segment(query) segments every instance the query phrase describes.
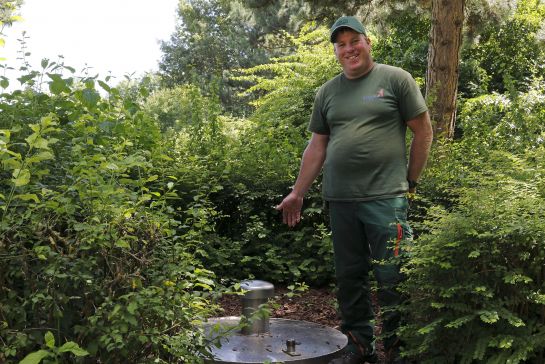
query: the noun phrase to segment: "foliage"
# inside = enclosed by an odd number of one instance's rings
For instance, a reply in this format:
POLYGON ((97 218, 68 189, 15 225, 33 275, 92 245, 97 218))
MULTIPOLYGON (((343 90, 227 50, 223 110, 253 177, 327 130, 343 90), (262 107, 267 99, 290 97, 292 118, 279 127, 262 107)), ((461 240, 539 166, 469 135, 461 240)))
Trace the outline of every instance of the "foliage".
POLYGON ((221 237, 208 245, 206 260, 208 266, 220 275, 240 278, 253 275, 276 282, 304 281, 314 283, 323 283, 329 281, 332 275, 331 241, 318 187, 311 191, 306 201, 303 224, 293 231, 283 226, 278 212, 274 209, 295 179, 301 154, 308 138, 306 129, 316 89, 338 69, 324 29, 313 31, 309 30, 298 38, 291 38, 297 50, 293 56, 281 57, 268 64, 241 71, 242 79, 256 83, 247 92, 256 97, 254 103, 256 110, 250 120, 244 122, 245 128, 240 130, 235 139, 231 139, 223 155, 226 167, 221 182, 224 189, 212 198, 223 217, 218 222, 216 233, 221 237))
POLYGON ((502 93, 513 90, 527 91, 535 78, 545 76, 544 62, 545 52, 542 33, 545 17, 545 6, 540 0, 517 0, 516 9, 511 16, 501 22, 487 22, 476 41, 463 49, 462 56, 460 90, 467 98, 494 92, 502 93))
POLYGON ((55 344, 55 337, 49 330, 44 336, 44 342, 47 348, 48 349, 42 349, 27 355, 19 364, 37 364, 43 361, 46 363, 59 363, 59 357, 66 353, 71 353, 77 357, 81 357, 89 355, 88 352, 80 348, 78 344, 72 341, 67 342, 58 348, 55 344), (48 358, 54 358, 52 360, 48 358))
POLYGON ((0 188, 0 337, 0 362, 16 362, 32 352, 35 358, 44 353, 43 344, 60 360, 68 359, 55 354, 48 331, 52 332, 57 342, 67 341, 77 343, 96 361, 115 362, 126 360, 131 362, 180 360, 196 362, 206 344, 198 324, 214 309, 207 298, 214 285, 212 273, 202 267, 194 253, 204 241, 208 226, 203 217, 210 213, 206 206, 206 188, 186 182, 185 170, 177 167, 171 145, 163 140, 155 122, 144 113, 133 99, 122 97, 119 90, 96 78, 79 78, 58 72, 68 70, 44 59, 42 72, 33 71, 19 80, 33 88, 2 95, 0 102, 0 158, 2 165, 0 188), (107 99, 101 96, 98 87, 107 94, 107 99), (41 92, 40 86, 48 87, 48 92, 41 92))
MULTIPOLYGON (((428 15, 420 6, 426 1, 380 2, 384 7, 370 10, 368 2, 240 1, 181 1, 179 12, 180 23, 170 42, 163 44, 162 89, 153 75, 112 87, 107 80, 75 76, 73 68, 44 59, 41 71, 29 71, 18 79, 26 89, 0 95, 0 344, 0 361, 36 360, 121 362, 200 362, 209 342, 203 336, 199 323, 214 312, 211 297, 220 290, 213 277, 228 281, 255 277, 279 283, 306 282, 312 286, 330 282, 333 276, 332 244, 318 180, 306 196, 302 224, 288 229, 274 208, 289 190, 298 172, 300 157, 310 135, 306 129, 317 88, 340 71, 328 39, 328 29, 313 23, 301 26, 300 20, 313 15, 323 24, 332 21, 343 8, 379 23, 372 30, 375 59, 405 68, 417 77, 424 75, 428 15), (88 358, 75 358, 63 350, 77 346, 89 353, 88 358), (297 36, 280 30, 301 31, 297 36)), ((412 210, 418 240, 407 268, 406 293, 412 297, 405 308, 408 320, 401 333, 408 344, 406 353, 425 362, 543 361, 543 255, 538 245, 543 239, 545 107, 543 85, 539 83, 543 57, 539 31, 543 16, 542 5, 532 0, 519 0, 515 13, 499 16, 482 28, 471 30, 463 66, 462 97, 482 95, 459 103, 460 140, 437 143, 412 210), (508 93, 483 95, 494 90, 508 93)), ((493 11, 488 0, 470 2, 485 15, 493 11)), ((306 289, 306 284, 288 285, 292 295, 306 289)), ((7 78, 0 78, 0 87, 8 88, 7 78)))
POLYGON ((475 148, 484 149, 500 150, 518 153, 541 147, 545 144, 545 128, 543 122, 545 115, 545 85, 538 83, 526 93, 519 93, 515 95, 488 95, 469 100, 462 105, 460 123, 464 137, 464 144, 475 148))
POLYGON ((182 132, 178 134, 178 138, 185 136, 186 141, 192 145, 194 149, 199 149, 209 151, 207 146, 217 146, 222 145, 219 131, 218 118, 220 111, 219 101, 212 98, 204 96, 197 86, 193 85, 183 85, 168 89, 160 89, 150 95, 145 102, 143 108, 151 117, 159 123, 162 131, 171 133, 182 132))
POLYGON ((412 259, 406 271, 408 277, 403 289, 412 296, 405 309, 408 313, 408 321, 401 333, 409 348, 406 353, 424 363, 471 363, 476 362, 499 363, 518 363, 528 360, 543 362, 545 352, 543 309, 543 287, 545 259, 540 245, 544 238, 545 204, 543 167, 545 149, 541 147, 523 159, 506 152, 489 153, 490 160, 478 170, 469 173, 463 186, 454 191, 459 196, 456 206, 450 211, 440 208, 431 209, 425 232, 419 239, 412 252, 412 259))
POLYGON ((24 0, 0 0, 0 34, 3 29, 5 25, 12 25, 13 22, 20 21, 21 17, 18 15, 16 13, 21 6, 24 0))
POLYGON ((375 43, 373 43, 373 56, 377 62, 379 62, 403 68, 415 77, 424 78, 426 71, 428 47, 428 40, 430 25, 430 13, 414 7, 404 8, 394 8, 386 15, 384 15, 386 25, 377 29, 378 36, 375 43))
POLYGON ((313 30, 313 24, 309 24, 302 31, 298 38, 285 35, 293 44, 295 49, 294 54, 274 59, 269 63, 242 70, 242 80, 255 83, 245 91, 258 97, 252 104, 257 108, 252 118, 258 119, 261 124, 277 126, 285 125, 298 128, 302 132, 306 129, 316 91, 328 79, 341 71, 335 60, 332 46, 329 42, 328 30, 324 27, 313 30))
POLYGON ((460 139, 453 143, 445 142, 435 144, 430 157, 430 161, 425 171, 425 176, 419 189, 420 194, 426 197, 427 201, 420 201, 421 208, 435 204, 440 204, 448 208, 457 203, 457 188, 461 187, 471 172, 480 170, 489 158, 489 152, 500 150, 519 155, 543 146, 545 141, 545 129, 542 122, 545 111, 545 88, 542 83, 536 82, 528 92, 511 95, 490 94, 466 100, 461 102, 458 123, 460 139))
POLYGON ((416 225, 420 235, 415 246, 406 272, 408 279, 403 290, 411 297, 404 309, 409 319, 401 333, 407 344, 406 353, 422 362, 468 363, 479 362, 542 362, 545 351, 543 343, 543 303, 540 299, 542 292, 544 258, 539 246, 543 238, 545 183, 543 172, 545 151, 544 145, 543 113, 545 109, 543 85, 536 83, 530 91, 513 95, 488 95, 465 101, 460 112, 461 140, 436 145, 420 191, 426 198, 418 203, 418 207, 427 217, 425 223, 416 225))
POLYGON ((303 27, 305 23, 312 22, 328 27, 332 25, 337 18, 343 15, 357 15, 355 14, 369 11, 371 1, 362 1, 346 0, 342 1, 322 0, 318 1, 296 0, 268 1, 264 0, 241 0, 243 6, 251 11, 255 20, 256 25, 263 27, 265 32, 269 34, 284 31, 295 34, 303 27))
POLYGON ((179 19, 176 31, 171 37, 170 41, 161 43, 163 55, 160 65, 161 73, 164 85, 170 87, 183 84, 193 84, 198 86, 205 95, 219 94, 225 108, 236 113, 240 107, 235 107, 235 94, 239 85, 230 83, 223 73, 229 70, 241 67, 246 67, 263 62, 268 58, 265 51, 257 46, 259 34, 248 22, 244 14, 235 17, 233 13, 236 3, 223 0, 214 1, 210 0, 188 0, 180 2, 178 10, 179 19))
MULTIPOLYGON (((6 26, 11 26, 13 23, 21 20, 21 16, 17 15, 17 11, 22 4, 23 0, 0 0, 0 47, 3 47, 5 43, 3 36, 3 31, 6 26)), ((0 57, 0 61, 4 60, 6 59, 0 57)))

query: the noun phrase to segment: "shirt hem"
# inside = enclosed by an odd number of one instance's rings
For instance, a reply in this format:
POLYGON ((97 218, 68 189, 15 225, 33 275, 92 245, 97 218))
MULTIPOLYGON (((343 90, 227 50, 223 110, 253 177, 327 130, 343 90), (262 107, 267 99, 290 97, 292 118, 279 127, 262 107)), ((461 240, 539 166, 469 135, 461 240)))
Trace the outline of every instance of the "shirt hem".
POLYGON ((382 195, 378 196, 358 197, 337 198, 324 196, 323 197, 324 200, 330 202, 356 202, 369 201, 386 199, 402 197, 405 197, 405 193, 395 193, 397 194, 382 195))

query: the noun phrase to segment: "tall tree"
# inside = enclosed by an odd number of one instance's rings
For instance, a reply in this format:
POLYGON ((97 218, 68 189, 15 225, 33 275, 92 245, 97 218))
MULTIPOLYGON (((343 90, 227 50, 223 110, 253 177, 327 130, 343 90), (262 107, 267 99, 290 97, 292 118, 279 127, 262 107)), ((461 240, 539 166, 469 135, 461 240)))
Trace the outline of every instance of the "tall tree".
POLYGON ((457 88, 458 84, 460 53, 462 42, 462 29, 464 21, 464 12, 465 0, 432 0, 432 19, 428 57, 428 64, 426 82, 426 97, 430 101, 430 115, 434 123, 434 135, 438 138, 443 137, 452 138, 454 134, 456 111, 457 88))
POLYGON ((163 55, 160 65, 160 71, 165 85, 171 87, 176 85, 192 83, 198 85, 205 94, 219 93, 224 105, 228 107, 234 104, 234 92, 233 87, 223 73, 234 68, 249 67, 266 60, 265 52, 257 46, 258 32, 242 17, 234 17, 231 12, 235 3, 225 0, 181 0, 178 9, 178 23, 177 28, 170 40, 161 44, 163 55))

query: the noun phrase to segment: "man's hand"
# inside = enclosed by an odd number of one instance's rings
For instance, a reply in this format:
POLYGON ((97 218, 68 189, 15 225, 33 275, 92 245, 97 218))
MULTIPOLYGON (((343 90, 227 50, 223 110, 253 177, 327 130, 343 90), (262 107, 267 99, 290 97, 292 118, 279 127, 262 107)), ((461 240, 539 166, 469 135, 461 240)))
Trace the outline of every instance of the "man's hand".
POLYGON ((313 133, 311 139, 304 152, 298 177, 293 188, 292 192, 288 194, 280 204, 274 208, 283 212, 283 222, 292 227, 296 225, 301 219, 301 211, 303 203, 303 197, 310 186, 319 174, 325 159, 327 146, 329 139, 328 135, 313 133))
POLYGON ((292 192, 286 196, 280 204, 276 206, 276 210, 282 211, 283 215, 283 222, 289 226, 292 227, 299 223, 301 219, 301 211, 303 203, 303 197, 299 197, 296 193, 292 192))

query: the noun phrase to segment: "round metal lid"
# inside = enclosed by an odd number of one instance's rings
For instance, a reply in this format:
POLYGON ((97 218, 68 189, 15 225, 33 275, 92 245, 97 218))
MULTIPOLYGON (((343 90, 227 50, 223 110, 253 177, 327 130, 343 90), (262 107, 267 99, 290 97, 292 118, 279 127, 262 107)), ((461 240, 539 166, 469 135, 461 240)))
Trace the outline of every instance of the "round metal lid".
POLYGON ((274 285, 268 282, 260 280, 247 280, 249 281, 244 281, 240 283, 241 288, 246 291, 243 297, 245 299, 266 299, 270 298, 274 296, 274 285))
POLYGON ((269 362, 274 363, 313 364, 325 364, 338 355, 347 344, 347 337, 337 330, 323 325, 304 321, 281 319, 270 319, 270 331, 264 334, 250 335, 244 335, 231 329, 240 323, 240 317, 223 317, 209 320, 205 327, 206 335, 212 339, 216 339, 220 334, 232 331, 220 340, 221 348, 211 347, 211 353, 215 359, 212 363, 232 363, 249 364, 269 362))

